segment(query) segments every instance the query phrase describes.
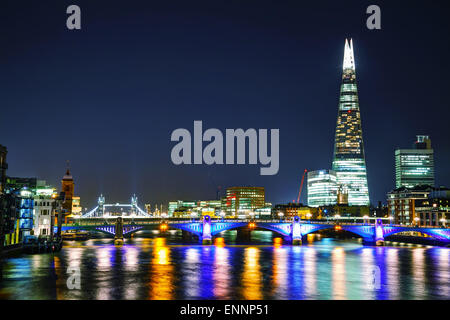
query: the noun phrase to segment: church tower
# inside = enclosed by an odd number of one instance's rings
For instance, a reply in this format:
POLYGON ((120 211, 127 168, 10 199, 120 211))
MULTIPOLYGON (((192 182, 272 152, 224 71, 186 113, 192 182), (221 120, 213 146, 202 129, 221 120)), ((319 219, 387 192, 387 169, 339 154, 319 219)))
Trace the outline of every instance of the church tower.
POLYGON ((69 165, 69 163, 67 167, 66 173, 63 177, 61 187, 62 192, 64 192, 65 196, 65 200, 63 204, 63 207, 66 211, 66 215, 70 215, 72 212, 72 204, 74 193, 74 183, 73 178, 70 172, 69 165))

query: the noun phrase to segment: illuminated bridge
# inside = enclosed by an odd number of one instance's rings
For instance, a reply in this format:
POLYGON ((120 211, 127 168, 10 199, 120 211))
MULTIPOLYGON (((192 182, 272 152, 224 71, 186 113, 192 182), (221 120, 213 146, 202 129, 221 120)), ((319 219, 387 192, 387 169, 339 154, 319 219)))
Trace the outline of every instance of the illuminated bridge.
POLYGON ((94 208, 88 212, 82 214, 81 218, 100 218, 112 216, 116 217, 127 217, 131 216, 146 217, 150 217, 150 215, 139 207, 137 203, 138 200, 135 194, 131 198, 131 204, 122 204, 118 203, 112 204, 105 204, 105 198, 102 194, 98 199, 98 205, 94 208))
POLYGON ((434 227, 412 227, 388 224, 383 224, 383 219, 375 219, 373 223, 357 223, 336 221, 319 221, 301 220, 296 216, 292 221, 272 220, 233 220, 221 219, 213 220, 208 216, 204 216, 201 221, 169 219, 134 217, 124 217, 82 218, 71 224, 62 225, 62 231, 73 230, 86 230, 97 231, 117 236, 127 235, 142 230, 153 230, 158 229, 164 231, 171 229, 178 229, 186 233, 196 235, 203 244, 211 244, 213 237, 224 231, 233 229, 244 230, 260 229, 269 230, 279 234, 294 244, 302 244, 302 238, 308 234, 327 229, 342 230, 355 234, 363 239, 363 244, 372 245, 383 245, 385 237, 404 232, 419 232, 450 245, 450 229, 434 227))

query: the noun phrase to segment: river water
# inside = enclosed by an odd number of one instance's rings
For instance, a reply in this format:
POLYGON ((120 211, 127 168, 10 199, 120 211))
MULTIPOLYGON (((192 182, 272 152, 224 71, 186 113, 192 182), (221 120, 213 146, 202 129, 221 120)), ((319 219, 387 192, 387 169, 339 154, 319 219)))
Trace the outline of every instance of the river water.
POLYGON ((0 299, 255 299, 450 299, 450 249, 441 247, 410 246, 394 247, 364 247, 357 239, 339 240, 330 238, 312 239, 301 246, 284 245, 268 231, 255 231, 252 235, 252 244, 235 244, 235 235, 230 231, 224 233, 224 239, 211 246, 203 246, 196 243, 188 244, 182 242, 180 233, 174 233, 164 238, 154 234, 126 240, 124 246, 113 246, 113 239, 92 239, 85 241, 67 241, 61 252, 53 254, 18 255, 3 259, 1 268, 0 299))

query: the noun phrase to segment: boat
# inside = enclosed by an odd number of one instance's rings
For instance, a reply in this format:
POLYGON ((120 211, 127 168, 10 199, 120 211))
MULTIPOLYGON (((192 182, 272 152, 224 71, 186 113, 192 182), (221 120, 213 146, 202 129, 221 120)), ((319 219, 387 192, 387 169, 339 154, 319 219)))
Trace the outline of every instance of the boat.
POLYGON ((67 230, 69 231, 62 232, 61 237, 62 235, 63 240, 85 240, 89 239, 90 234, 88 231, 80 230, 67 230))

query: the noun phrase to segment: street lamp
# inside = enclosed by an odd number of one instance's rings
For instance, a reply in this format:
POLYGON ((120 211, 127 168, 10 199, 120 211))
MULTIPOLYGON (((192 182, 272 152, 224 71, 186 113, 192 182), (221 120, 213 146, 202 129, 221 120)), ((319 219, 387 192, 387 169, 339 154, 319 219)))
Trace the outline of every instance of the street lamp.
POLYGON ((439 220, 442 224, 445 229, 446 226, 446 220, 447 219, 443 218, 439 220))
MULTIPOLYGON (((312 215, 309 211, 306 215, 307 219, 310 220, 312 216, 312 215)), ((311 223, 311 221, 308 222, 311 223)))
POLYGON ((254 218, 255 213, 253 211, 252 210, 249 214, 252 221, 254 218))
POLYGON ((220 211, 220 215, 222 219, 222 221, 223 221, 226 214, 225 211, 221 210, 223 211, 220 211))
POLYGON ((392 224, 392 222, 394 219, 394 217, 390 216, 389 215, 390 224, 392 224))
POLYGON ((366 215, 364 215, 363 218, 363 222, 364 224, 368 223, 368 221, 369 217, 366 215))
POLYGON ((419 217, 415 217, 414 219, 416 223, 416 226, 420 225, 419 224, 420 218, 419 217))
POLYGON ((280 223, 281 222, 284 215, 283 212, 279 212, 278 215, 280 219, 280 223))

